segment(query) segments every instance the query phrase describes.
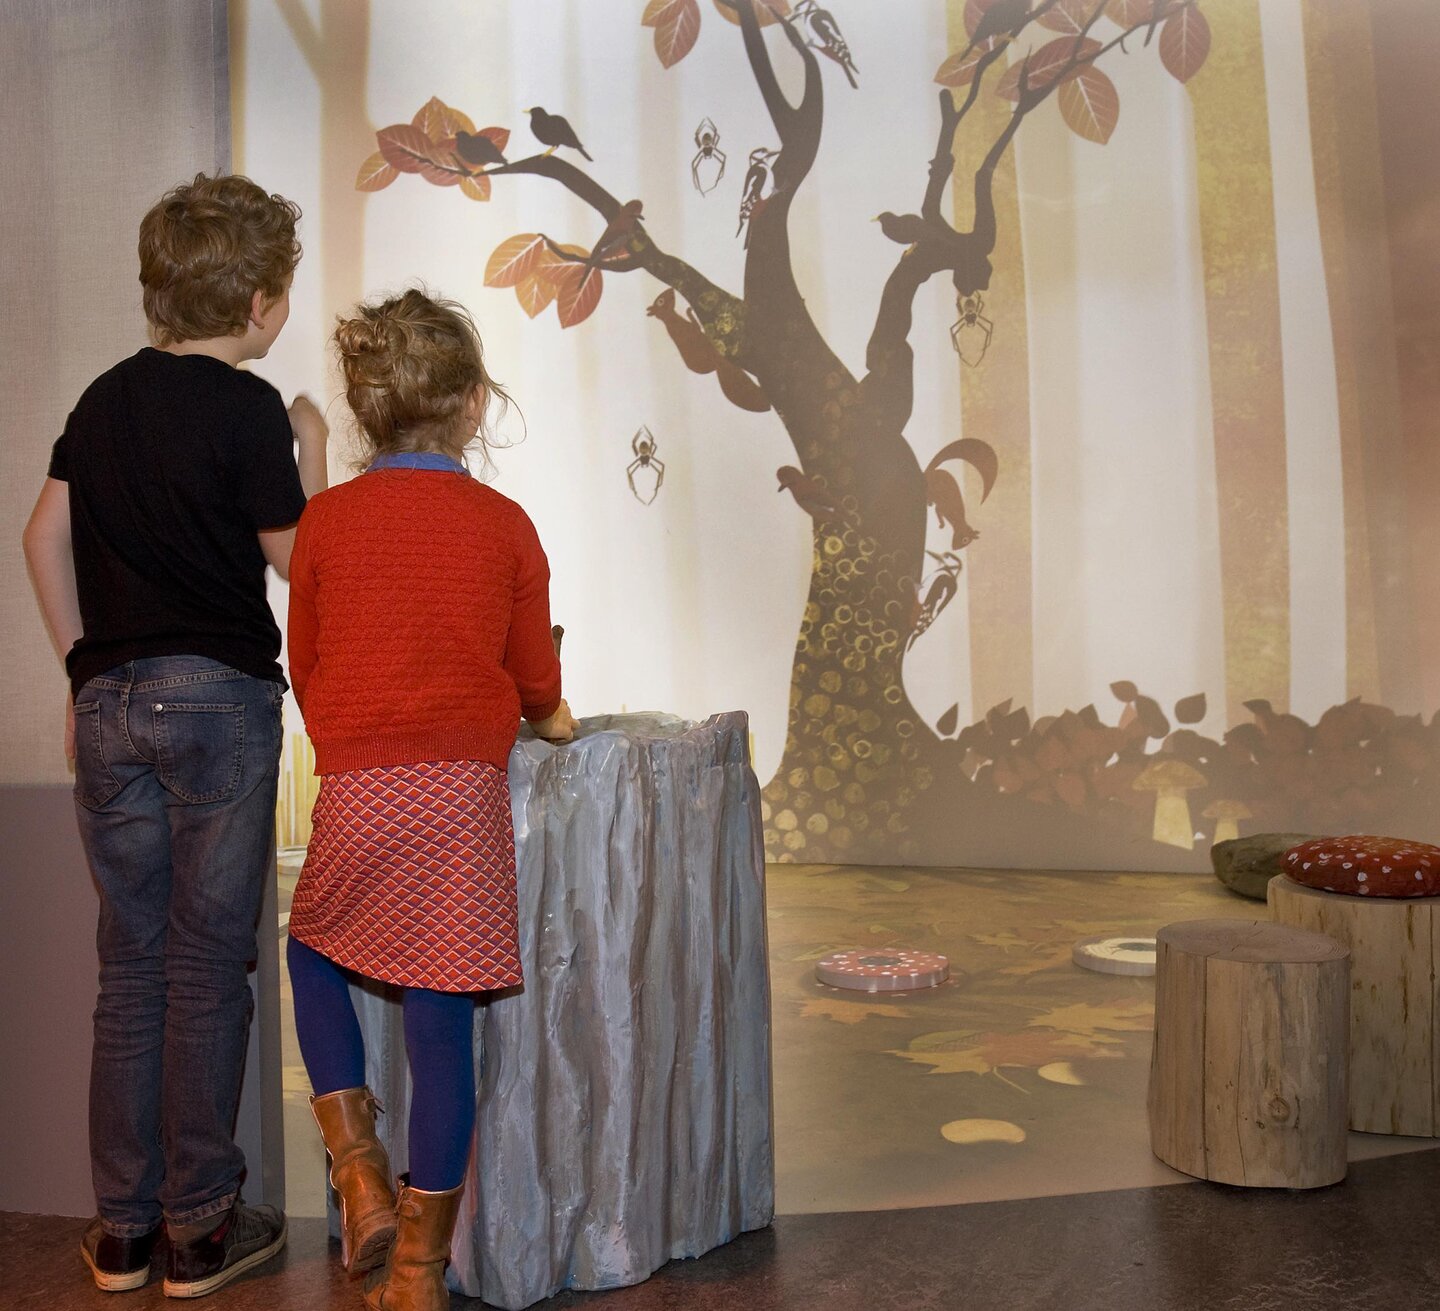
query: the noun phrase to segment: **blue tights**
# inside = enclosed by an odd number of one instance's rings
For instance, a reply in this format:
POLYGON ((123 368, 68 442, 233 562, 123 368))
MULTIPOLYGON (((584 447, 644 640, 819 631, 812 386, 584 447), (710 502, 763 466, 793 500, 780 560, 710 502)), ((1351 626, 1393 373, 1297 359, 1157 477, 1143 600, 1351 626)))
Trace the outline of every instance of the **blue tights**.
MULTIPOLYGON (((476 1096, 472 1048, 473 996, 409 987, 403 994, 404 1033, 413 1086, 409 1126, 410 1183, 422 1191, 445 1191, 462 1184, 474 1126, 476 1096)), ((298 1039, 315 1095, 365 1085, 365 1052, 359 1024, 349 992, 349 973, 320 953, 291 937, 287 951, 298 1039)))

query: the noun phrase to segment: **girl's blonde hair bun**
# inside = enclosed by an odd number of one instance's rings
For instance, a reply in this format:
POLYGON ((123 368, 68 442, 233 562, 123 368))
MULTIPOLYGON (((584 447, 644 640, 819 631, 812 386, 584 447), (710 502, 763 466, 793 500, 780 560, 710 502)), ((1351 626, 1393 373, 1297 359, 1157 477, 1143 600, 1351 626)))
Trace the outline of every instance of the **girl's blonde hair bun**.
POLYGON ((379 302, 359 305, 350 317, 338 316, 334 338, 348 402, 356 417, 369 458, 387 452, 463 448, 475 434, 461 431, 466 402, 477 386, 485 389, 487 410, 492 395, 508 403, 508 393, 487 373, 479 334, 471 317, 459 303, 414 288, 379 302))

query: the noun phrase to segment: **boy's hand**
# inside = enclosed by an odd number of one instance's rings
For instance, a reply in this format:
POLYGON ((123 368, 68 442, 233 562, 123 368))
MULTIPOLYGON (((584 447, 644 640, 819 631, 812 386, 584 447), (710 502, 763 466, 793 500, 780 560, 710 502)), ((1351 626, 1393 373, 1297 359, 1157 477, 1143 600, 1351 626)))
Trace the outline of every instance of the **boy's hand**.
POLYGON ((575 732, 576 722, 566 701, 562 700, 554 714, 545 720, 533 723, 532 728, 538 736, 549 742, 562 743, 572 741, 575 732))
POLYGON ((287 410, 292 429, 297 439, 303 447, 311 445, 324 445, 328 437, 328 426, 321 412, 311 399, 305 394, 299 394, 287 410))
POLYGON ((73 694, 67 692, 65 724, 65 753, 67 761, 74 762, 76 756, 75 735, 75 723, 73 694))

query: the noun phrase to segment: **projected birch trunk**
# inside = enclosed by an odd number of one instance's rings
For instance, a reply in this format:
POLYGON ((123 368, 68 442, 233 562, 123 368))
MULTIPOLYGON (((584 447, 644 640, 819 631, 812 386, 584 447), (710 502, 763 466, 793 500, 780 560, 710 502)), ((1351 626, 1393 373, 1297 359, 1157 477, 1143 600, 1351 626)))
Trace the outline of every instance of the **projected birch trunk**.
MULTIPOLYGON (((952 335, 962 359, 976 350, 974 332, 989 333, 977 295, 989 287, 997 226, 991 191, 994 170, 1028 115, 1054 95, 1065 121, 1080 135, 1103 145, 1118 121, 1118 92, 1096 63, 1133 36, 1138 47, 1158 32, 1161 61, 1182 82, 1195 73, 1208 51, 1209 33, 1195 0, 969 0, 965 17, 970 41, 941 64, 938 134, 918 213, 882 215, 882 230, 904 249, 885 284, 861 374, 838 359, 809 313, 794 274, 787 218, 814 163, 824 127, 823 54, 852 86, 859 70, 835 19, 813 1, 717 0, 716 8, 737 25, 745 59, 781 145, 752 155, 741 214, 748 245, 741 293, 719 287, 688 261, 666 252, 646 224, 642 199, 622 202, 586 170, 553 152, 580 144, 564 119, 532 110, 531 128, 552 150, 511 161, 508 128, 476 126, 461 113, 433 99, 410 124, 383 129, 356 185, 376 191, 405 171, 486 201, 496 180, 529 175, 560 184, 605 220, 603 236, 587 249, 540 232, 515 234, 494 250, 486 283, 512 288, 532 317, 554 303, 563 326, 582 323, 596 308, 605 277, 643 270, 669 288, 651 305, 691 370, 716 373, 727 398, 749 410, 773 409, 795 453, 778 478, 814 526, 810 587, 795 649, 787 736, 781 766, 764 790, 767 849, 772 858, 828 861, 905 859, 917 853, 914 836, 963 811, 972 785, 949 724, 930 725, 912 707, 902 678, 906 653, 954 596, 964 549, 972 539, 959 482, 943 465, 959 459, 977 470, 984 493, 1003 472, 982 435, 919 454, 905 435, 913 407, 912 303, 921 286, 938 275, 951 279, 959 316, 952 335), (954 175, 954 139, 982 91, 1011 99, 1015 108, 974 175, 974 222, 958 232, 941 210, 954 175), (800 103, 787 101, 772 61, 767 25, 784 34, 782 54, 804 64, 800 103), (948 551, 926 552, 930 509, 948 531, 948 551), (1102 19, 1109 23, 1104 43, 1090 35, 1102 19), (1018 41, 1030 54, 1006 60, 1018 41)), ((698 0, 652 0, 641 15, 667 68, 694 46, 701 22, 698 0)))

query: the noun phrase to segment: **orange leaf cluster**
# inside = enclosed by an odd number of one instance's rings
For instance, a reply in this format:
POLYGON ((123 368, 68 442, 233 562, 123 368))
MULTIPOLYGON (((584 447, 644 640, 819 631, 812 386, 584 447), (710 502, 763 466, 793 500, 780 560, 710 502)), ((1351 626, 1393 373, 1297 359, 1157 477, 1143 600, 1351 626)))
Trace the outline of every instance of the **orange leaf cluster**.
POLYGON ((1073 58, 1079 61, 1092 60, 1101 50, 1101 44, 1092 38, 1063 37, 1049 42, 1023 59, 1011 65, 995 86, 995 94, 1015 102, 1019 100, 1021 73, 1025 72, 1028 89, 1033 93, 1047 88, 1058 79, 1070 80, 1078 77, 1087 64, 1083 62, 1067 68, 1073 58))
POLYGON ((502 153, 509 141, 509 129, 491 126, 476 131, 472 119, 433 96, 416 114, 410 124, 395 124, 381 129, 376 133, 379 149, 364 161, 357 174, 356 189, 375 192, 390 185, 402 173, 415 173, 437 186, 458 186, 467 197, 481 202, 490 200, 491 182, 481 169, 467 164, 457 153, 456 133, 486 136, 502 153))
MULTIPOLYGON (((562 327, 572 327, 588 318, 599 303, 603 286, 602 271, 582 263, 568 261, 555 251, 540 234, 522 233, 511 237, 497 247, 487 263, 484 281, 487 286, 514 287, 520 306, 533 319, 553 302, 562 327)), ((582 247, 564 246, 559 249, 583 259, 587 253, 582 247)))
MULTIPOLYGON (((1022 75, 1030 92, 1056 90, 1059 109, 1065 123, 1080 137, 1101 144, 1108 142, 1119 120, 1119 94, 1112 80, 1094 62, 1105 47, 1085 33, 1101 0, 1058 0, 1036 16, 1036 26, 1065 34, 1012 61, 993 87, 997 96, 1019 102, 1022 75)), ((1187 82, 1202 68, 1211 48, 1211 30, 1196 0, 1109 0, 1100 16, 1125 29, 1146 25, 1159 30, 1159 57, 1164 67, 1181 82, 1187 82)), ((953 52, 938 68, 934 81, 953 90, 971 86, 981 60, 992 50, 1011 41, 1008 28, 997 35, 984 34, 997 23, 981 28, 982 20, 1001 0, 967 0, 963 21, 974 44, 953 52)))

